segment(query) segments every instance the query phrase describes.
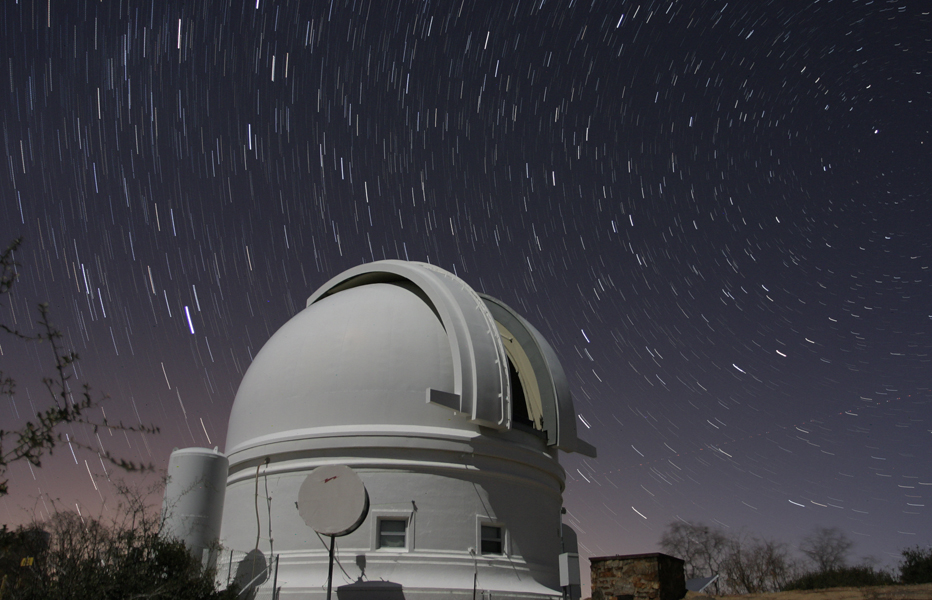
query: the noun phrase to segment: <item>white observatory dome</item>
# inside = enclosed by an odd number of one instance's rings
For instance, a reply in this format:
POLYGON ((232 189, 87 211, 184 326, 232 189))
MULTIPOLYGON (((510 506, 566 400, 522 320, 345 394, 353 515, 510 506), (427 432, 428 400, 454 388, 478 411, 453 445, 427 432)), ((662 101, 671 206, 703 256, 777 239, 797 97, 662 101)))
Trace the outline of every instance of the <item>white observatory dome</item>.
POLYGON ((557 449, 594 454, 594 449, 576 437, 575 414, 566 378, 552 347, 522 317, 496 299, 479 295, 455 275, 427 264, 383 260, 354 268, 330 280, 309 298, 307 306, 269 339, 245 374, 231 411, 226 448, 229 470, 220 539, 224 547, 219 563, 221 577, 236 578, 259 597, 272 597, 275 585, 294 598, 322 598, 326 586, 327 548, 304 523, 295 505, 302 482, 317 467, 340 464, 352 467, 365 484, 371 506, 360 528, 337 541, 343 579, 335 581, 339 598, 470 598, 478 590, 514 598, 561 598, 558 558, 563 544, 560 513, 565 475, 557 460, 557 449))
POLYGON ((323 299, 298 314, 275 333, 258 354, 242 380, 230 418, 227 441, 228 454, 235 452, 245 444, 262 443, 295 435, 308 428, 388 424, 451 426, 449 411, 425 406, 425 390, 429 388, 452 393, 454 377, 450 345, 441 321, 410 285, 400 283, 376 283, 350 289, 323 299))

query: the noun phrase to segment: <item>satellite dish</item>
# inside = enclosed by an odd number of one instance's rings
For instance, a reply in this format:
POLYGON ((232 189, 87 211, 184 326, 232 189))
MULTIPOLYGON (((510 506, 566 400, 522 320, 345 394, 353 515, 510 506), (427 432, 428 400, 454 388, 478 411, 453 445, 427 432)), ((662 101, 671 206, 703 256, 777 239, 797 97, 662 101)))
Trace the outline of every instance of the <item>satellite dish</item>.
POLYGON ((361 479, 350 467, 343 465, 331 465, 316 468, 304 481, 299 491, 297 506, 300 515, 307 525, 320 534, 335 537, 347 535, 356 530, 366 518, 369 510, 369 500, 367 491, 361 479))

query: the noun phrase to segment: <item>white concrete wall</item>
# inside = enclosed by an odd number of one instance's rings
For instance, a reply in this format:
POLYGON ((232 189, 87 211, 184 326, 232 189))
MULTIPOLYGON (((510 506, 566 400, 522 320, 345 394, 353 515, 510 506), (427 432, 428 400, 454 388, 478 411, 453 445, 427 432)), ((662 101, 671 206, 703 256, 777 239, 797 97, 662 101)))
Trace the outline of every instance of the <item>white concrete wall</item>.
MULTIPOLYGON (((366 484, 370 499, 370 514, 356 532, 337 540, 337 556, 349 579, 337 565, 334 569, 334 589, 360 579, 364 556, 365 580, 398 583, 405 598, 450 597, 451 591, 472 599, 474 580, 478 591, 492 591, 494 597, 537 598, 559 596, 560 511, 564 472, 539 437, 516 430, 490 435, 422 427, 405 435, 375 434, 313 437, 246 449, 232 456, 220 542, 227 548, 245 553, 255 548, 258 526, 260 551, 267 557, 280 553, 278 580, 284 598, 318 597, 326 593, 328 538, 323 543, 299 516, 295 503, 302 481, 314 467, 324 464, 349 464, 366 484), (379 517, 408 518, 406 550, 377 549, 376 523, 379 517), (479 551, 479 525, 483 522, 502 526, 506 534, 504 556, 482 556, 479 551), (256 514, 256 465, 260 465, 258 483, 258 521, 256 514)), ((271 575, 258 594, 271 596, 271 575)))

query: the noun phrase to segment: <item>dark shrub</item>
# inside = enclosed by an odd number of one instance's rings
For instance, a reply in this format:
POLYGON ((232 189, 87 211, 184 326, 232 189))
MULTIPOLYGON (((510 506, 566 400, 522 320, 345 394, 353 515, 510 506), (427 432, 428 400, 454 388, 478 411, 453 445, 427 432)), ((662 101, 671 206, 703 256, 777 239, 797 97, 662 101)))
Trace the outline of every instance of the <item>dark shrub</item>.
POLYGON ((923 549, 916 547, 917 548, 906 549, 902 551, 903 561, 899 566, 901 583, 908 584, 932 583, 932 548, 927 548, 923 549))
POLYGON ((157 522, 150 520, 133 523, 135 527, 103 524, 93 519, 83 519, 75 513, 59 512, 41 528, 0 529, 0 579, 4 580, 0 600, 116 600, 137 599, 160 600, 234 600, 237 596, 235 589, 218 590, 213 570, 204 568, 180 541, 165 539, 156 528, 157 522))
POLYGON ((820 572, 808 573, 790 582, 783 587, 783 591, 796 590, 808 590, 841 587, 858 587, 891 585, 897 582, 891 574, 884 571, 876 571, 870 567, 846 567, 820 572))

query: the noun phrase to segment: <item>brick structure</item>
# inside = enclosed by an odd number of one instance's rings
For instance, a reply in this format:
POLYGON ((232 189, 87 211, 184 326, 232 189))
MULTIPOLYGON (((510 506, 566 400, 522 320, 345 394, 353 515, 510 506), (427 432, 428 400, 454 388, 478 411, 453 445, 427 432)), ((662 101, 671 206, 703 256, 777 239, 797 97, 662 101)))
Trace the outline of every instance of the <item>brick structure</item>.
POLYGON ((685 596, 684 560, 660 553, 645 554, 591 558, 591 574, 592 600, 679 600, 685 596))

